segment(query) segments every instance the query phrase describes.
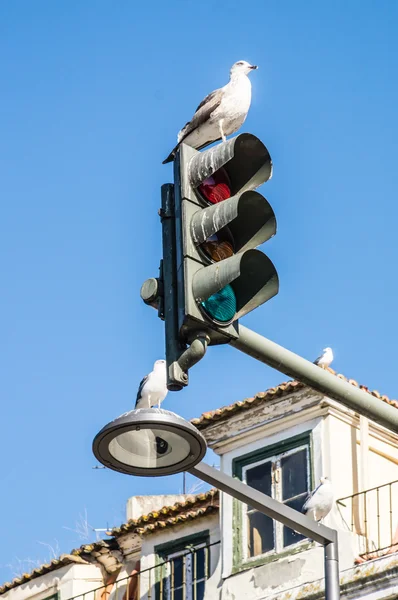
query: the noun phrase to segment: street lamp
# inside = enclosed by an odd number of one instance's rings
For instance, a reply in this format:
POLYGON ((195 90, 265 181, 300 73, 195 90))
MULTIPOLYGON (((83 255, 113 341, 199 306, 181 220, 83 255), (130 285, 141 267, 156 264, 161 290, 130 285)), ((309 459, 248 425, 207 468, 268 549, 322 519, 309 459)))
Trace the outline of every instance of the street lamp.
POLYGON ((145 408, 127 412, 105 426, 95 437, 93 443, 93 451, 98 461, 107 467, 124 474, 143 476, 154 476, 169 475, 187 471, 244 503, 256 508, 260 512, 311 539, 324 545, 325 565, 325 600, 339 600, 338 540, 336 531, 314 521, 284 504, 229 475, 200 462, 206 452, 206 441, 199 431, 189 422, 172 412, 154 408, 145 408))
POLYGON ((105 426, 95 437, 93 443, 93 452, 99 462, 111 469, 126 474, 140 476, 157 476, 174 474, 191 469, 202 460, 206 452, 207 445, 203 436, 192 424, 174 413, 163 409, 145 408, 127 412, 105 426))

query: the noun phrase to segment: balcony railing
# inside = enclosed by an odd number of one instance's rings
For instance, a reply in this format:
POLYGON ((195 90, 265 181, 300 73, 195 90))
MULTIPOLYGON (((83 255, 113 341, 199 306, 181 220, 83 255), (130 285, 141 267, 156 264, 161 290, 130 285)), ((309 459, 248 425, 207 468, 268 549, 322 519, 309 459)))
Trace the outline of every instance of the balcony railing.
POLYGON ((338 499, 337 505, 342 518, 350 530, 360 536, 360 556, 365 559, 375 558, 382 555, 398 551, 398 480, 338 499))
POLYGON ((210 567, 211 563, 211 548, 220 544, 220 540, 211 544, 204 544, 200 547, 188 547, 181 553, 174 555, 150 568, 133 570, 132 574, 115 580, 111 575, 107 584, 69 598, 66 600, 203 600, 205 592, 205 584, 211 573, 210 567))

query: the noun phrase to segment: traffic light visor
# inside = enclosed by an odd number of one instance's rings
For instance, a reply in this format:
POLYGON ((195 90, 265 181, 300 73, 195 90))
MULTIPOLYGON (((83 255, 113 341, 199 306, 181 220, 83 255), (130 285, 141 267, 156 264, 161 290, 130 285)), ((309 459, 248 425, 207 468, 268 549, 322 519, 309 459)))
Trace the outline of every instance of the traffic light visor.
POLYGON ((251 134, 243 133, 223 143, 213 147, 203 152, 199 152, 189 161, 189 179, 190 183, 196 191, 199 198, 204 196, 207 202, 215 203, 208 198, 213 195, 210 188, 214 187, 213 196, 216 200, 225 193, 229 180, 230 196, 246 190, 253 190, 270 179, 272 175, 272 160, 266 147, 258 138, 251 134), (217 173, 222 169, 225 173, 217 173), (208 197, 204 192, 204 187, 208 197), (214 181, 209 180, 213 177, 214 181))

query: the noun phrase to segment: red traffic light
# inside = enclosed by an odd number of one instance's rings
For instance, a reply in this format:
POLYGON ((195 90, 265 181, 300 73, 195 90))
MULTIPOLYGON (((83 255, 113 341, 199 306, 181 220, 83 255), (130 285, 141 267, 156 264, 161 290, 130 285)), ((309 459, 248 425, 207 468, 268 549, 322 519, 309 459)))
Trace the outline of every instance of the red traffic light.
POLYGON ((212 204, 216 204, 225 200, 231 197, 231 186, 229 177, 225 169, 221 168, 199 185, 198 190, 203 198, 212 204))

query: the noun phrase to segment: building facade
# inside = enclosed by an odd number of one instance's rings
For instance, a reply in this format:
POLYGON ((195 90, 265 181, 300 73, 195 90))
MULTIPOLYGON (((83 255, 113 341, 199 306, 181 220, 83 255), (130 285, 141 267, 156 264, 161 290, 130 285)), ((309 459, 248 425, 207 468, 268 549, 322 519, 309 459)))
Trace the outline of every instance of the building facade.
MULTIPOLYGON (((178 496, 136 497, 128 501, 126 523, 110 531, 106 540, 86 545, 0 587, 2 600, 157 600, 260 600, 268 598, 283 600, 323 598, 323 547, 225 494, 210 490, 192 497, 178 496)), ((343 598, 398 599, 398 436, 298 382, 291 381, 229 406, 204 414, 193 422, 204 434, 210 447, 219 455, 221 470, 300 511, 309 491, 317 485, 321 476, 326 475, 332 480, 336 502, 325 523, 338 531, 341 591, 343 598)), ((397 407, 398 403, 375 392, 368 392, 397 407)))

